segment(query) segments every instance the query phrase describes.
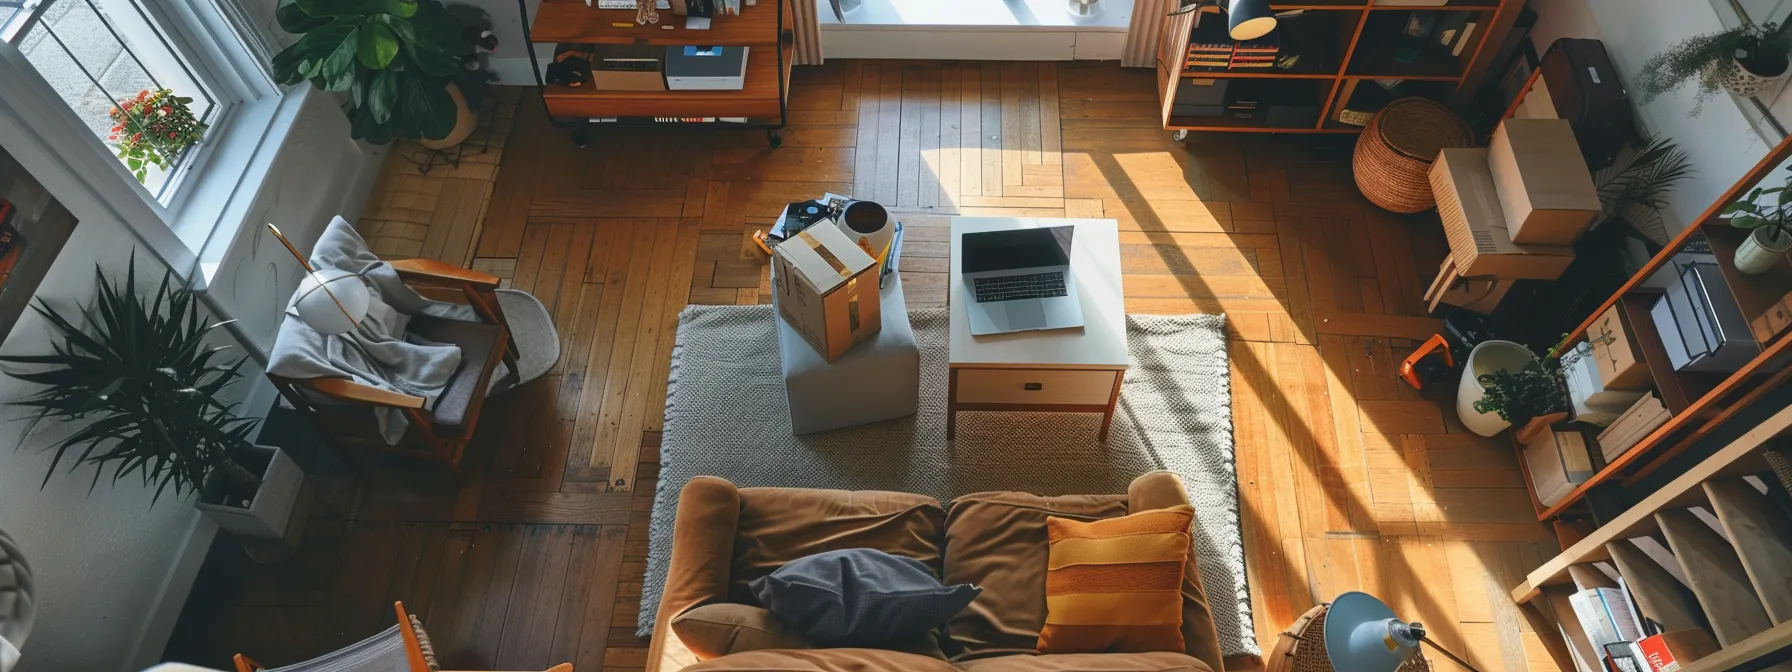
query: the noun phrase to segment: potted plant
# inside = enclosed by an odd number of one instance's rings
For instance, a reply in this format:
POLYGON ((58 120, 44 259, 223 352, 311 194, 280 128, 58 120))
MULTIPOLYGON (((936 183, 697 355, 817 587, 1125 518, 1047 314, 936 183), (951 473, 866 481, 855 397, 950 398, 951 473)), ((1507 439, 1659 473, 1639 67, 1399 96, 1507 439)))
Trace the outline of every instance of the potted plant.
POLYGON ((1739 96, 1752 96, 1786 76, 1792 61, 1788 57, 1792 44, 1780 33, 1775 23, 1740 26, 1723 32, 1698 35, 1681 41, 1646 61, 1636 84, 1645 104, 1696 76, 1699 81, 1693 114, 1697 115, 1705 102, 1722 89, 1739 96))
POLYGON ((1739 272, 1752 275, 1764 273, 1774 267, 1792 248, 1792 188, 1792 176, 1788 176, 1786 186, 1753 189, 1747 197, 1727 205, 1724 210, 1732 227, 1750 231, 1734 254, 1734 266, 1739 272), (1767 197, 1767 203, 1761 203, 1762 197, 1767 197))
POLYGON ((190 109, 191 97, 177 97, 170 89, 142 90, 134 97, 117 101, 109 115, 115 123, 107 138, 139 182, 145 182, 151 165, 170 171, 185 151, 202 140, 207 126, 197 118, 190 109))
POLYGON ((436 0, 280 0, 275 13, 280 28, 303 37, 273 57, 274 77, 284 85, 308 81, 321 90, 348 94, 347 112, 353 137, 382 145, 396 139, 417 140, 432 148, 450 147, 464 140, 476 125, 475 109, 484 87, 457 85, 470 60, 477 70, 476 45, 462 25, 436 0))
POLYGON ((1628 223, 1635 232, 1658 245, 1665 245, 1668 241, 1666 228, 1661 220, 1661 211, 1669 206, 1666 198, 1680 182, 1691 176, 1693 171, 1687 153, 1666 137, 1651 135, 1642 145, 1620 154, 1613 166, 1599 172, 1596 178, 1601 210, 1593 226, 1599 226, 1609 219, 1621 220, 1628 223))
POLYGON ((254 445, 249 438, 258 421, 234 416, 235 405, 218 401, 217 394, 240 377, 241 361, 221 362, 223 349, 205 343, 219 325, 206 322, 192 293, 165 271, 159 289, 146 300, 137 296, 134 256, 123 280, 109 279, 97 269, 98 297, 77 315, 83 326, 41 301, 32 306, 60 340, 51 344, 52 354, 0 356, 0 362, 27 367, 5 371, 13 378, 43 386, 39 391, 13 404, 35 409, 32 424, 47 419, 79 425, 77 429, 45 450, 55 452, 45 485, 67 459, 70 471, 84 464, 95 465, 94 484, 109 467, 112 482, 135 475, 154 488, 156 500, 170 487, 177 496, 192 490, 201 494, 197 506, 226 530, 252 537, 283 537, 304 475, 283 451, 254 445))
POLYGON ((1558 378, 1528 349, 1517 343, 1499 340, 1489 340, 1476 345, 1464 362, 1464 373, 1458 387, 1457 408, 1459 417, 1468 429, 1483 436, 1493 436, 1514 425, 1523 427, 1535 419, 1544 418, 1543 425, 1553 421, 1545 416, 1567 411, 1566 395, 1558 378))

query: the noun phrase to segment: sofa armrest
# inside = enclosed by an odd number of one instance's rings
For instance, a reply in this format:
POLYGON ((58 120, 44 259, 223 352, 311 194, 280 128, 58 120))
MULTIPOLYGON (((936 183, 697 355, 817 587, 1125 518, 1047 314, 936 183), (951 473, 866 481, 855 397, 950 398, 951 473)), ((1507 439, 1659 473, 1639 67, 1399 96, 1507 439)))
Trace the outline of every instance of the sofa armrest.
MULTIPOLYGON (((1215 671, 1226 669, 1213 618, 1211 606, 1205 594, 1196 550, 1191 542, 1190 553, 1183 572, 1182 592, 1184 605, 1182 629, 1185 653, 1204 662, 1215 671)), ((1191 504, 1184 484, 1180 477, 1169 471, 1157 471, 1138 476, 1128 487, 1128 513, 1191 504)), ((1211 515, 1225 515, 1225 512, 1211 512, 1211 515)), ((1196 511, 1196 520, 1202 515, 1202 511, 1196 511)))
POLYGON ((725 479, 700 475, 688 482, 682 490, 676 516, 673 544, 666 583, 655 620, 655 626, 649 649, 648 672, 673 672, 700 661, 670 630, 671 620, 689 609, 727 601, 733 557, 733 547, 741 511, 741 497, 735 485, 725 479))

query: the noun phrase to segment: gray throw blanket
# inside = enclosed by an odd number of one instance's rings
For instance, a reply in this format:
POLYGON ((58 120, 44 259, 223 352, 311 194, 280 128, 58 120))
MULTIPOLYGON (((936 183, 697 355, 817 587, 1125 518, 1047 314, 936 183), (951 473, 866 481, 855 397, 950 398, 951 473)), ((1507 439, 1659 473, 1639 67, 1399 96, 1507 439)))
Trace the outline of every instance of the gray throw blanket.
MULTIPOLYGON (((369 310, 359 330, 333 336, 322 335, 299 318, 290 302, 270 356, 267 373, 288 378, 347 378, 353 382, 426 399, 426 408, 432 408, 460 364, 461 354, 458 346, 437 344, 404 333, 412 315, 474 321, 479 319, 470 307, 427 299, 404 283, 394 268, 373 254, 362 237, 342 217, 334 217, 314 247, 310 262, 315 270, 336 269, 360 275, 372 294, 369 310)), ((391 446, 400 442, 408 424, 400 408, 377 408, 376 414, 384 440, 391 446)))

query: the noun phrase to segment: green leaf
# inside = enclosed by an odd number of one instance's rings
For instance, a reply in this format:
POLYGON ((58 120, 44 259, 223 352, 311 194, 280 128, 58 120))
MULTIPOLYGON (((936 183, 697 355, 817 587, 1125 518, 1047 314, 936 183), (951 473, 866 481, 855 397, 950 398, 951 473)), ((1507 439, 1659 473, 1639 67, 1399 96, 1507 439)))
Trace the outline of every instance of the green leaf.
POLYGON ((312 76, 313 83, 326 91, 341 92, 347 91, 356 78, 356 59, 359 29, 351 29, 335 50, 324 59, 319 66, 317 73, 312 76))
POLYGON ((410 128, 405 130, 415 132, 416 137, 435 139, 446 137, 451 132, 457 120, 458 110, 445 87, 447 82, 414 77, 406 77, 401 88, 400 110, 410 128))
POLYGON ((303 10, 296 0, 280 0, 276 8, 275 15, 276 20, 281 29, 289 33, 300 35, 307 33, 330 22, 327 17, 314 17, 303 10))
POLYGON ((1767 222, 1765 219, 1751 214, 1742 214, 1731 218, 1729 222, 1732 227, 1740 229, 1752 229, 1760 226, 1767 222))
POLYGON ((361 65, 374 70, 383 70, 390 64, 399 51, 398 37, 386 26, 371 22, 358 29, 357 54, 361 65))
POLYGON ((297 5, 309 16, 338 18, 347 17, 364 17, 376 14, 386 14, 405 17, 413 16, 418 10, 417 0, 295 0, 297 5))
POLYGON ((460 54, 472 51, 460 35, 460 26, 437 5, 423 5, 423 9, 416 16, 409 20, 388 16, 375 17, 374 21, 382 23, 393 31, 399 38, 405 54, 425 74, 444 77, 454 74, 460 69, 460 54))
POLYGON ((384 70, 375 74, 367 93, 367 109, 376 123, 384 124, 390 121, 398 102, 398 82, 402 75, 396 71, 384 70))

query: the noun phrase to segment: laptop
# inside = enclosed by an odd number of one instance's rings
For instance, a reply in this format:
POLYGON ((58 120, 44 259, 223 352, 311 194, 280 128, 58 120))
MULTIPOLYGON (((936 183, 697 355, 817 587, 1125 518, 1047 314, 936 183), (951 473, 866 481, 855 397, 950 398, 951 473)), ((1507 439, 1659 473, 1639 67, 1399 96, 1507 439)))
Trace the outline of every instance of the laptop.
POLYGON ((971 333, 977 335, 1081 327, 1084 322, 1074 278, 1070 270, 1074 225, 1041 228, 1017 229, 964 234, 961 243, 961 273, 970 301, 966 301, 971 333))

